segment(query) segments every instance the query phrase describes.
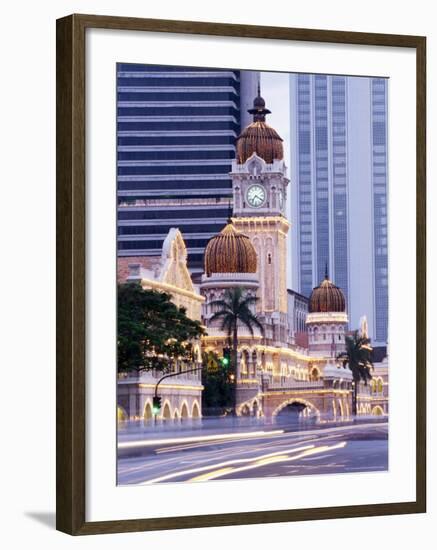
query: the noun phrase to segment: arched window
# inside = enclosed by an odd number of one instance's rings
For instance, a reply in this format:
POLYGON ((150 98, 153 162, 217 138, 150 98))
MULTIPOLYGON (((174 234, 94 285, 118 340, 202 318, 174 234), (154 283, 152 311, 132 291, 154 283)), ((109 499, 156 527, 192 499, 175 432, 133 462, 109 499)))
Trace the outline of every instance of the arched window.
POLYGON ((144 420, 147 422, 151 420, 153 416, 151 403, 149 402, 147 402, 144 409, 144 420))
POLYGON ((187 419, 189 416, 188 409, 188 407, 185 401, 182 406, 181 413, 181 418, 183 419, 187 419))
POLYGON ((118 422, 122 422, 128 420, 128 417, 126 411, 120 406, 118 406, 117 409, 117 416, 118 422))
POLYGON ((199 406, 196 400, 193 405, 192 412, 192 418, 199 418, 200 416, 200 411, 199 406))
POLYGON ((271 253, 268 253, 267 257, 268 263, 269 264, 271 264, 272 258, 271 253))
POLYGON ((311 369, 310 380, 313 381, 318 381, 320 377, 320 373, 317 367, 313 367, 312 371, 311 369))
POLYGON ((168 402, 166 402, 163 409, 163 418, 164 420, 168 420, 171 419, 171 413, 170 406, 168 402))

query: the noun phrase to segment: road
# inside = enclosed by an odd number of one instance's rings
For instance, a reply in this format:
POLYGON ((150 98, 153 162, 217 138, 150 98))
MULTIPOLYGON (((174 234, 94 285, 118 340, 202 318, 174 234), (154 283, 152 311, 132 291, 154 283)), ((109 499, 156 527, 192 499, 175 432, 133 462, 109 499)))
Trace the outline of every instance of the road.
POLYGON ((318 474, 384 471, 388 469, 388 423, 369 423, 322 427, 296 431, 287 431, 287 426, 278 426, 267 429, 262 427, 258 430, 199 435, 194 432, 177 437, 170 437, 166 434, 160 439, 130 437, 119 441, 118 484, 145 484, 169 482, 194 482, 212 480, 288 476, 318 474))

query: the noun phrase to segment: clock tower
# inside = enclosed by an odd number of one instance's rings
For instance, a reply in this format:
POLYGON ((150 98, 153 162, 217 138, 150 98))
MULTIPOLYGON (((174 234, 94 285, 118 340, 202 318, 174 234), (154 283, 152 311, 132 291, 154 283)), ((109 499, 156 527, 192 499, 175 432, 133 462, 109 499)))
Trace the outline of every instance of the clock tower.
POLYGON ((287 186, 289 182, 286 176, 286 168, 283 158, 283 141, 274 129, 266 123, 265 118, 270 112, 265 106, 265 102, 258 89, 258 94, 249 113, 253 115, 253 121, 239 136, 236 146, 236 158, 233 162, 231 175, 233 188, 233 223, 236 229, 249 237, 257 253, 259 282, 257 310, 259 316, 263 317, 267 338, 275 342, 284 344, 288 343, 287 308, 286 259, 287 255, 286 238, 290 225, 285 216, 287 186))

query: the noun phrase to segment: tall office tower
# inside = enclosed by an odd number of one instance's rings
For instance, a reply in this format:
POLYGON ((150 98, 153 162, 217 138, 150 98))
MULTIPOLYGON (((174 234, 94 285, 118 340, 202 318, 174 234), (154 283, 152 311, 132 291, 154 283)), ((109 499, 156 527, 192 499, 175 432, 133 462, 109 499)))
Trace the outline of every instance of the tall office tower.
POLYGON ((350 329, 358 328, 361 315, 366 315, 369 323, 369 334, 375 343, 385 343, 387 339, 388 309, 387 220, 387 80, 379 78, 294 74, 290 76, 291 124, 291 178, 294 192, 292 205, 295 228, 293 232, 293 287, 305 296, 322 280, 327 266, 330 276, 346 294, 350 329))
POLYGON ((249 122, 247 110, 256 94, 260 73, 250 71, 128 64, 117 65, 118 202, 118 256, 154 256, 161 250, 163 242, 171 227, 179 228, 187 245, 189 269, 193 272, 202 271, 203 252, 208 240, 226 225, 232 193, 230 173, 232 160, 235 156, 235 141, 240 132, 249 122))

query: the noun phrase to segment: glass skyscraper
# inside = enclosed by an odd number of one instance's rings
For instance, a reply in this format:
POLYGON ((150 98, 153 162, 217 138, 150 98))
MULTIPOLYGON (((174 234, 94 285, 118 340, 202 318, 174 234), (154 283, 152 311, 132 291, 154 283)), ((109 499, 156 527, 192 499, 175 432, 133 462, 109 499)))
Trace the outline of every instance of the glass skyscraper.
POLYGON ((387 339, 388 309, 387 220, 387 96, 388 80, 380 78, 354 77, 327 75, 295 74, 290 76, 291 156, 292 181, 294 194, 292 203, 294 227, 293 237, 293 287, 305 296, 323 279, 327 265, 330 277, 346 294, 351 328, 358 328, 360 316, 367 315, 371 339, 377 343, 385 343, 387 339))
POLYGON ((163 242, 170 228, 176 227, 181 230, 188 249, 188 265, 193 272, 202 271, 203 252, 207 241, 225 225, 232 196, 230 173, 232 160, 235 156, 235 141, 243 127, 250 122, 247 112, 257 92, 259 73, 250 71, 130 64, 119 63, 117 67, 117 102, 118 256, 155 256, 160 254, 163 242))

